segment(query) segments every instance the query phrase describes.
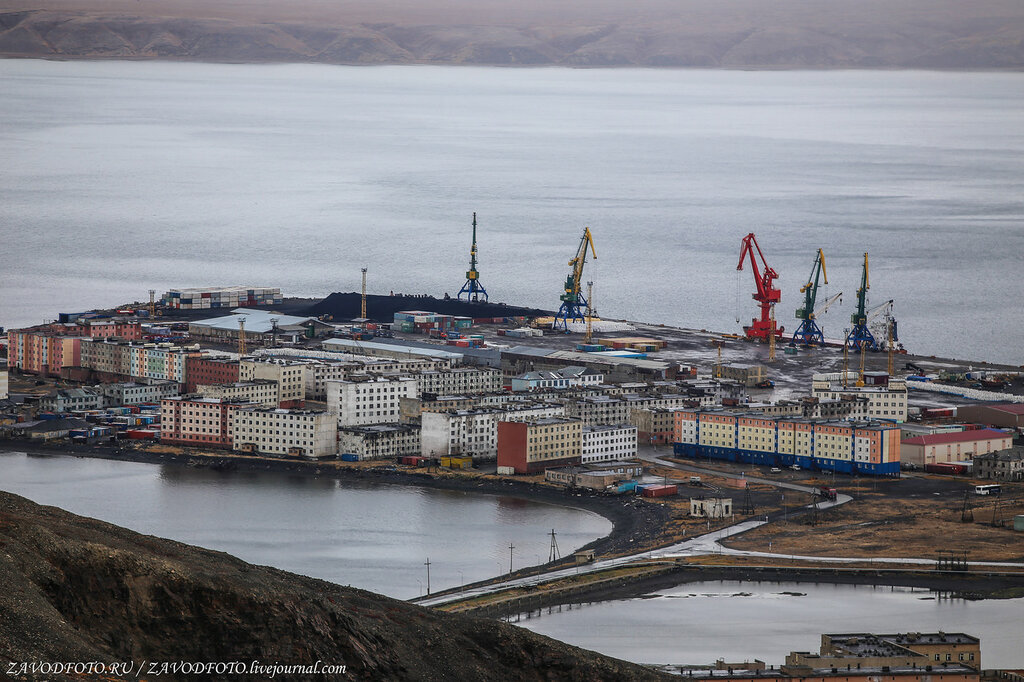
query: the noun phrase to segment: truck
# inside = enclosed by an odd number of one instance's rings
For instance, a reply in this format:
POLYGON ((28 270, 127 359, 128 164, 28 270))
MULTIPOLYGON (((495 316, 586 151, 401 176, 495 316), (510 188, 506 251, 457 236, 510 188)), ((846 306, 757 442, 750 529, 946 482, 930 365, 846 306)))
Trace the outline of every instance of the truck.
POLYGON ((835 501, 837 498, 837 493, 836 489, 826 486, 822 486, 818 488, 818 495, 824 499, 830 501, 835 501))

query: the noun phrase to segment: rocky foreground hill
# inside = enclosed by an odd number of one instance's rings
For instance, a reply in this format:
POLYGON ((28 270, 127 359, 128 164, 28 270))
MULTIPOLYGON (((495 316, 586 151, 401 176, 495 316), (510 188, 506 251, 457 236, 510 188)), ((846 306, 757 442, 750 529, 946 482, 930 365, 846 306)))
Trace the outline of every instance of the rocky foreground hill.
MULTIPOLYGON (((32 663, 120 661, 146 665, 140 679, 158 679, 147 672, 154 663, 236 662, 290 665, 332 664, 348 666, 343 675, 277 675, 275 679, 457 680, 643 680, 664 678, 645 668, 578 649, 503 623, 436 612, 389 598, 269 568, 251 565, 231 556, 133 532, 0 492, 0 677, 6 679, 15 664, 13 679, 96 679, 100 676, 25 672, 32 663)), ((160 675, 159 679, 270 679, 266 672, 252 675, 160 675)), ((129 677, 107 674, 103 680, 129 677)))
POLYGON ((884 68, 1017 69, 1024 67, 1024 4, 1018 0, 746 0, 430 0, 236 0, 215 3, 192 0, 5 0, 0 5, 0 55, 16 57, 164 59, 246 62, 315 62, 352 64, 419 63, 454 64, 756 68, 884 68))

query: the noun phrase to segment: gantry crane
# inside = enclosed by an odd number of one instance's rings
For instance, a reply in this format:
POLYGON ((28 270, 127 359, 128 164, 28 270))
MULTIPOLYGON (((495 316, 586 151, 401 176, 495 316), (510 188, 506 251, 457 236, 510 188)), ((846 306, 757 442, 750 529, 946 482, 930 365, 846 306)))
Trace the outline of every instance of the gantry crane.
POLYGON ((765 259, 753 233, 749 233, 742 241, 741 251, 737 271, 742 271, 744 259, 749 255, 751 268, 757 291, 751 297, 759 303, 760 311, 760 319, 753 319, 751 325, 743 327, 747 338, 755 341, 766 342, 774 329, 775 338, 781 338, 785 327, 775 327, 771 318, 771 305, 780 302, 781 291, 773 286, 773 281, 779 277, 778 273, 766 263, 765 259), (761 268, 758 267, 758 257, 760 258, 761 268))
POLYGON ((588 304, 581 291, 581 282, 586 259, 588 245, 594 259, 597 258, 591 233, 589 227, 585 227, 576 256, 567 263, 572 269, 565 282, 564 292, 560 297, 561 305, 552 324, 552 329, 561 330, 568 332, 568 322, 573 321, 584 321, 584 310, 588 304))
MULTIPOLYGON (((805 296, 804 305, 796 310, 796 317, 802 321, 792 338, 792 342, 802 345, 825 345, 824 338, 822 331, 816 322, 816 318, 819 313, 815 308, 816 299, 820 280, 823 278, 824 284, 828 284, 827 273, 823 251, 819 248, 808 282, 802 286, 800 290, 805 296)), ((827 301, 822 307, 821 313, 825 312, 830 305, 842 295, 840 294, 827 301)))
POLYGON ((471 302, 488 301, 488 294, 479 279, 479 273, 477 269, 476 213, 474 211, 472 224, 473 232, 472 244, 470 252, 470 267, 466 274, 466 281, 456 297, 461 301, 465 293, 466 300, 471 302))
POLYGON ((857 310, 851 317, 852 327, 847 337, 846 342, 852 349, 859 352, 863 348, 874 351, 878 350, 878 344, 868 325, 869 315, 884 308, 889 302, 880 306, 869 313, 866 308, 867 300, 867 292, 870 288, 869 277, 869 266, 868 253, 864 254, 861 286, 857 291, 857 310))

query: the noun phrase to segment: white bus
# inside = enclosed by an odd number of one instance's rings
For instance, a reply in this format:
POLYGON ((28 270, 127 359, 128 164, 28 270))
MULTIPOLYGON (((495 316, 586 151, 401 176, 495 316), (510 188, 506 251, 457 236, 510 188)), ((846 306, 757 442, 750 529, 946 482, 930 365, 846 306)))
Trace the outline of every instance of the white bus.
POLYGON ((974 491, 976 495, 999 495, 1001 492, 1001 486, 996 484, 988 484, 986 485, 979 485, 975 486, 974 491))

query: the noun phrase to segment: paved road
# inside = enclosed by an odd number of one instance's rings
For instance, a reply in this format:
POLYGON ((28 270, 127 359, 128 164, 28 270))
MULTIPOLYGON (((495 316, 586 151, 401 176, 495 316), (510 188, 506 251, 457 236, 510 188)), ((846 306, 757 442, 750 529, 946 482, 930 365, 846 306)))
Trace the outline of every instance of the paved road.
MULTIPOLYGON (((589 564, 501 582, 446 595, 409 600, 424 606, 435 606, 472 597, 481 596, 511 588, 537 585, 579 574, 590 573, 650 559, 666 559, 718 554, 773 559, 784 559, 832 563, 864 563, 884 565, 934 565, 934 559, 904 558, 899 557, 866 559, 862 557, 829 557, 787 554, 731 549, 720 544, 725 538, 752 530, 790 512, 780 511, 709 532, 667 547, 612 559, 600 560, 589 564)), ((639 454, 644 460, 683 471, 721 476, 722 472, 693 465, 666 461, 651 450, 639 454)), ((747 481, 812 494, 816 491, 814 487, 766 478, 746 476, 747 481)), ((847 503, 854 498, 840 493, 835 501, 817 501, 818 510, 824 510, 847 503)), ((1024 563, 988 562, 971 561, 970 566, 1024 568, 1024 563)), ((810 509, 811 504, 793 511, 797 513, 810 509)))

